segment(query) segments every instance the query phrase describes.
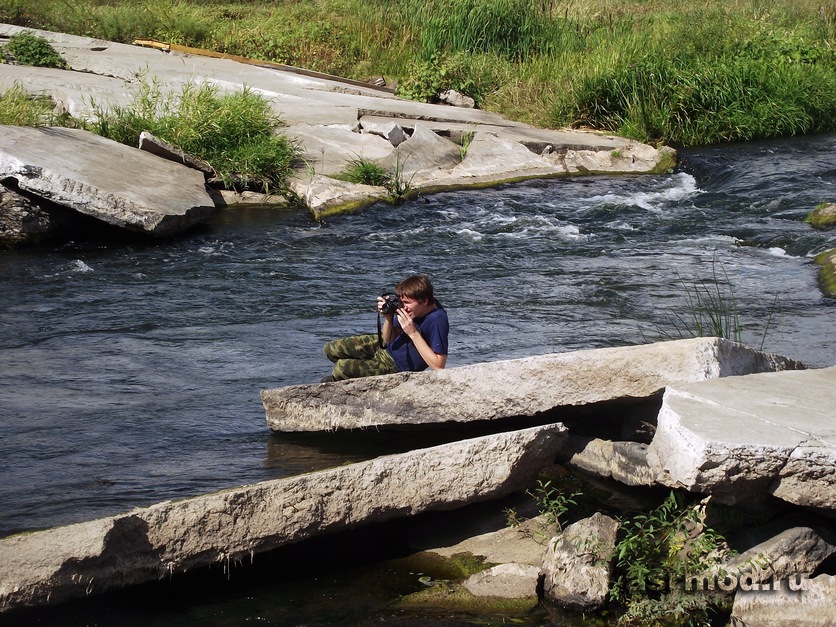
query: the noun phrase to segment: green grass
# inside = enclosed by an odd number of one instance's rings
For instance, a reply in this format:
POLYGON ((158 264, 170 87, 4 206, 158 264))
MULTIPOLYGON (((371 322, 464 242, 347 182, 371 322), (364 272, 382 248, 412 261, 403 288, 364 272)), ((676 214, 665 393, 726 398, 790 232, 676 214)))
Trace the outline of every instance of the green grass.
POLYGON ((248 89, 233 93, 222 93, 209 84, 185 85, 180 93, 164 93, 154 81, 143 81, 136 97, 130 105, 109 107, 94 106, 96 120, 90 124, 90 130, 121 143, 136 146, 141 132, 146 131, 211 164, 226 187, 240 189, 281 190, 297 155, 296 146, 277 131, 282 122, 274 114, 268 102, 258 94, 248 89))
POLYGON ((0 124, 5 125, 28 126, 48 126, 52 125, 67 126, 73 126, 72 121, 66 114, 55 112, 55 103, 51 98, 43 96, 31 96, 20 85, 16 85, 0 94, 0 124))
POLYGON ((543 0, 323 0, 273 3, 252 1, 234 3, 227 0, 82 0, 71 4, 63 0, 0 0, 0 21, 126 42, 144 37, 288 64, 362 80, 382 75, 398 85, 399 95, 428 100, 438 91, 452 88, 474 97, 478 105, 522 121, 546 127, 586 127, 623 134, 647 142, 686 146, 836 130, 836 6, 832 0, 705 0, 697 9, 675 0, 575 0, 565 3, 543 0))

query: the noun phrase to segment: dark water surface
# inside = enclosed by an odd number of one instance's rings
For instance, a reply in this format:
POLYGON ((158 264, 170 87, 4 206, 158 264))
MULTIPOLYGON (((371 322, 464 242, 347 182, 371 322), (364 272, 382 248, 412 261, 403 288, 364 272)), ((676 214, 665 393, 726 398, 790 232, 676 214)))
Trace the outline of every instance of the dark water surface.
MULTIPOLYGON (((769 319, 764 348, 820 367, 836 364, 836 306, 819 292, 811 256, 836 245, 836 231, 814 232, 802 219, 821 201, 836 201, 836 134, 683 152, 677 173, 661 176, 590 177, 532 182, 495 189, 439 194, 394 207, 381 205, 317 225, 303 213, 256 208, 220 212, 208 228, 168 242, 76 242, 44 249, 0 252, 0 535, 86 520, 161 501, 303 472, 378 454, 356 442, 272 436, 265 424, 259 389, 318 381, 329 369, 320 346, 336 335, 375 331, 374 296, 409 273, 429 273, 451 320, 450 366, 553 352, 644 343, 672 331, 673 311, 687 318, 687 287, 716 275, 731 282, 744 328, 743 341, 758 347, 769 319)), ((411 442, 386 441, 385 452, 409 448, 411 442)))

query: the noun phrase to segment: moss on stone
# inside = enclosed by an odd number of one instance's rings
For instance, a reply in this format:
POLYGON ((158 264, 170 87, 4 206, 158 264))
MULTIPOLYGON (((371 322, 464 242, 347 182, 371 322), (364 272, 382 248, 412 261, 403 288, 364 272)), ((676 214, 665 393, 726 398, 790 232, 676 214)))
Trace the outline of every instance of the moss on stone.
POLYGON ((813 228, 820 229, 826 229, 836 227, 836 203, 820 203, 805 219, 813 228))
POLYGON ((402 564, 406 566, 410 571, 430 574, 433 579, 444 580, 462 579, 495 565, 485 561, 484 556, 473 554, 469 552, 458 553, 448 557, 429 551, 423 551, 398 560, 402 564))
POLYGON ((535 594, 530 597, 514 599, 509 599, 494 597, 477 597, 464 588, 460 583, 453 583, 443 582, 421 591, 406 596, 397 603, 397 607, 410 608, 434 608, 483 614, 524 614, 537 605, 538 600, 535 594))
POLYGON ((820 288, 825 295, 831 298, 836 298, 836 248, 821 253, 814 258, 814 262, 820 266, 818 278, 820 288))

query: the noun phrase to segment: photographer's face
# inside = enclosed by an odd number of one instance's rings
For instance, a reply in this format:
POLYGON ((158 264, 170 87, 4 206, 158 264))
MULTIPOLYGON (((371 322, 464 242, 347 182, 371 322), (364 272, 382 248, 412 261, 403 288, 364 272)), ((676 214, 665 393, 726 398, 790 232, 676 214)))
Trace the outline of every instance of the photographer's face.
POLYGON ((432 310, 432 308, 429 304, 428 300, 416 300, 409 297, 402 297, 401 300, 404 306, 403 308, 412 319, 421 318, 432 310))

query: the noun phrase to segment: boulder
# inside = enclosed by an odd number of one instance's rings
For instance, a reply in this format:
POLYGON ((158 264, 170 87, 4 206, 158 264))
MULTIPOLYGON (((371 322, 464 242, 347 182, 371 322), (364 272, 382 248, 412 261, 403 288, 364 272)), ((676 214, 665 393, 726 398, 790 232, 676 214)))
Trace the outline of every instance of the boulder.
POLYGON ((521 598, 536 597, 540 570, 538 566, 516 563, 503 563, 470 576, 463 583, 464 588, 475 596, 482 597, 521 598))
POLYGON ((802 575, 809 578, 825 560, 836 553, 836 545, 830 543, 815 530, 809 527, 796 527, 788 529, 734 557, 724 568, 732 573, 744 573, 749 576, 748 581, 755 583, 771 583, 788 580, 792 577, 802 575))
POLYGON ((613 441, 596 438, 591 439, 572 436, 558 460, 571 468, 577 468, 604 478, 611 478, 629 486, 649 486, 654 484, 656 472, 647 464, 647 444, 625 441, 613 441))
POLYGON ((157 236, 172 235, 208 218, 214 208, 214 203, 205 188, 203 174, 189 168, 81 130, 52 127, 33 128, 29 127, 3 126, 0 130, 0 178, 14 178, 19 189, 113 225, 157 236))
POLYGON ((807 218, 807 220, 813 228, 820 229, 826 229, 836 227, 836 203, 822 203, 813 210, 807 218))
POLYGON ((203 173, 207 179, 216 175, 214 168, 208 163, 190 154, 175 146, 156 137, 147 131, 140 132, 138 148, 155 155, 175 162, 197 170, 203 173))
POLYGON ((836 622, 836 576, 823 574, 811 579, 795 578, 784 582, 779 590, 739 590, 735 595, 731 618, 731 625, 766 627, 832 627, 836 622))
POLYGON ((814 258, 814 263, 820 266, 818 276, 819 285, 822 292, 826 296, 832 298, 836 298, 836 247, 818 254, 814 258))
POLYGON ((541 468, 552 460, 566 432, 560 424, 454 442, 299 476, 269 481, 178 501, 169 501, 103 519, 0 539, 0 611, 81 597, 126 585, 151 581, 193 568, 234 561, 316 535, 431 510, 446 510, 512 493, 529 486, 541 468))
POLYGON ((355 184, 321 175, 316 175, 308 180, 294 178, 289 181, 289 189, 299 197, 303 199, 315 219, 319 220, 332 214, 358 208, 377 201, 390 201, 389 191, 385 187, 355 184))
POLYGON ((604 605, 608 596, 612 563, 618 527, 617 520, 597 512, 592 516, 568 526, 563 533, 550 540, 543 558, 542 570, 544 574, 543 593, 546 598, 567 609, 585 611, 597 609, 604 605))
POLYGON ((758 374, 670 386, 665 391, 654 437, 648 449, 648 462, 657 474, 657 481, 665 485, 713 495, 718 502, 735 505, 769 493, 791 503, 836 511, 836 426, 833 409, 836 404, 836 366, 822 369, 758 374))
POLYGON ((41 207, 30 199, 0 184, 0 248, 32 243, 36 243, 59 229, 54 218, 53 213, 41 207))
POLYGON ((443 103, 451 106, 467 108, 475 108, 475 100, 471 97, 452 89, 448 89, 438 94, 439 100, 443 103))
POLYGON ((476 364, 437 371, 409 372, 322 384, 300 385, 261 391, 268 426, 275 431, 308 431, 465 422, 537 416, 564 406, 575 406, 622 398, 645 398, 657 394, 667 385, 747 373, 804 367, 792 360, 763 353, 717 338, 698 338, 636 346, 587 350, 476 364))

